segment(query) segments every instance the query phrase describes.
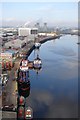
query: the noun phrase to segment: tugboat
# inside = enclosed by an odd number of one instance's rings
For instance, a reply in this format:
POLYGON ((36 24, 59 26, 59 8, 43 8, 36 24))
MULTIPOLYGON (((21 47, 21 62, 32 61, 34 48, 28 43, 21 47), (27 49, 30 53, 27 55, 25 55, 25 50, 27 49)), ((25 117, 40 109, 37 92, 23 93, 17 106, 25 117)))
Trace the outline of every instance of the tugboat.
POLYGON ((27 71, 28 69, 28 60, 25 60, 23 59, 20 64, 20 70, 23 71, 27 71))
POLYGON ((42 67, 42 62, 38 55, 37 56, 36 60, 35 58, 33 62, 34 69, 41 69, 42 67))
POLYGON ((18 72, 18 76, 17 77, 18 79, 17 80, 19 84, 26 83, 29 79, 29 71, 23 71, 19 69, 18 72))
POLYGON ((39 49, 39 48, 41 45, 41 43, 37 42, 35 44, 35 48, 39 49))
POLYGON ((18 111, 17 115, 18 113, 18 120, 20 120, 24 119, 24 107, 23 106, 19 106, 18 111))
POLYGON ((31 120, 33 117, 33 111, 31 107, 27 107, 25 110, 25 119, 30 119, 31 120))
POLYGON ((28 80, 25 84, 24 82, 21 84, 18 83, 18 92, 19 96, 23 96, 25 98, 29 96, 30 92, 30 81, 28 80))

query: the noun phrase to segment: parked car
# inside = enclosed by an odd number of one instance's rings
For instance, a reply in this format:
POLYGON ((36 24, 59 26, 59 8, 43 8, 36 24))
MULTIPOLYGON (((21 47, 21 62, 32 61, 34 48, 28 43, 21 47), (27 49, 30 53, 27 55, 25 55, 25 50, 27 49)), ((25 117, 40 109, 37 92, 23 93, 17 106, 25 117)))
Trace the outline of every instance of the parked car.
POLYGON ((2 86, 5 86, 7 84, 8 80, 9 79, 8 74, 4 73, 6 74, 1 74, 0 78, 1 77, 2 86))
POLYGON ((14 107, 15 109, 14 104, 10 104, 12 105, 4 105, 2 108, 3 111, 16 111, 14 109, 14 107))

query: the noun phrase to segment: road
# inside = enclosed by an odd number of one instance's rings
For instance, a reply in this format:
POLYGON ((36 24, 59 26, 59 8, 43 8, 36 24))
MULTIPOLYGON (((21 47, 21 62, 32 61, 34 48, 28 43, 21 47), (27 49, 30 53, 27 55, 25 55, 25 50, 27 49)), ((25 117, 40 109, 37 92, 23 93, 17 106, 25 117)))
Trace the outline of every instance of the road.
POLYGON ((11 106, 13 103, 14 107, 17 106, 17 83, 15 77, 17 75, 15 75, 17 71, 17 69, 19 66, 20 59, 16 59, 15 65, 14 66, 11 71, 8 71, 9 77, 9 78, 8 82, 3 91, 2 96, 0 99, 1 100, 2 98, 2 106, 11 106))
MULTIPOLYGON (((3 110, 5 110, 5 107, 3 106, 13 106, 13 108, 17 107, 17 83, 15 78, 15 74, 18 68, 19 68, 19 64, 21 59, 19 58, 17 58, 15 62, 15 64, 13 68, 11 69, 13 70, 8 71, 9 79, 7 84, 3 90, 2 95, 1 97, 0 95, 0 104, 1 102, 0 107, 3 107, 3 110)), ((3 112, 2 113, 2 118, 16 118, 16 113, 11 112, 7 111, 3 112)), ((7 110, 9 110, 8 107, 7 110)))

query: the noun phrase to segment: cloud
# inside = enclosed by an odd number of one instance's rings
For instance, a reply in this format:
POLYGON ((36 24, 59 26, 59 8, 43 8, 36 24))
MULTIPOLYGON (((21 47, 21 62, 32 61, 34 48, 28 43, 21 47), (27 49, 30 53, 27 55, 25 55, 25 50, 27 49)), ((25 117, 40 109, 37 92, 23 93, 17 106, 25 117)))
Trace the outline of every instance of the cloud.
POLYGON ((57 95, 53 93, 55 92, 51 93, 48 91, 36 89, 32 89, 31 93, 29 98, 26 99, 27 106, 29 106, 33 109, 34 117, 43 118, 70 118, 68 117, 72 118, 70 117, 76 118, 78 114, 78 106, 77 99, 77 95, 75 95, 73 90, 69 92, 71 93, 69 95, 69 93, 65 95, 64 94, 62 95, 55 96, 57 95))

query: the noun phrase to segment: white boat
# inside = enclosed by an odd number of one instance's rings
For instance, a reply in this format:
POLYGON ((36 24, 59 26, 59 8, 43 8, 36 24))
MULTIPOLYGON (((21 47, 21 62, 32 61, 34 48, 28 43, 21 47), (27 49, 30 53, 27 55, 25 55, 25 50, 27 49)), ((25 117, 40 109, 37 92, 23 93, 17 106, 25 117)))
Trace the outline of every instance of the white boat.
POLYGON ((28 66, 20 66, 20 70, 23 71, 28 71, 28 66))
POLYGON ((35 47, 38 48, 41 46, 41 43, 37 43, 39 42, 35 43, 35 47))
POLYGON ((21 61, 20 70, 25 71, 29 70, 28 69, 28 60, 23 60, 21 61))
POLYGON ((27 107, 25 110, 25 119, 32 119, 33 117, 33 111, 31 107, 27 107))
POLYGON ((40 58, 38 56, 35 60, 34 58, 33 65, 35 69, 38 69, 42 67, 42 62, 40 58))

